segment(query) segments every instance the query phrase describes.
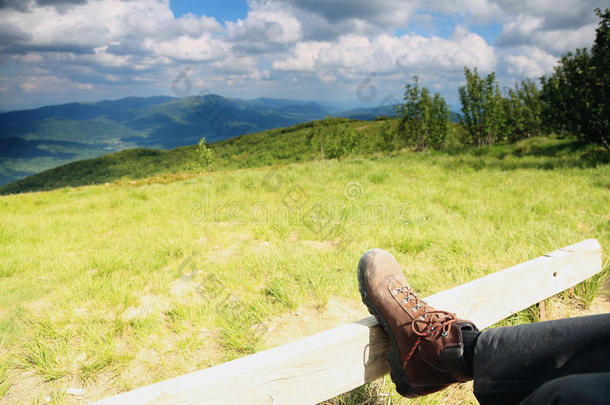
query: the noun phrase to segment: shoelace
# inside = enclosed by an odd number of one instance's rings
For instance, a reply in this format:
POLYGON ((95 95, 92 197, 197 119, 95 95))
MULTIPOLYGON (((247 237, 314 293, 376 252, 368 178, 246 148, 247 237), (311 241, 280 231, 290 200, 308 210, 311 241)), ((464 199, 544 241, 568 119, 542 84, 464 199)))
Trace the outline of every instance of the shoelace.
POLYGON ((411 323, 411 327, 414 334, 418 336, 410 349, 408 354, 403 363, 403 370, 404 368, 423 339, 430 336, 434 335, 433 340, 438 339, 440 336, 447 337, 450 326, 458 320, 456 314, 441 310, 430 310, 419 312, 420 308, 426 309, 427 305, 424 301, 419 299, 413 290, 408 286, 395 289, 395 294, 404 293, 407 295, 403 299, 403 303, 408 303, 413 299, 414 319, 411 323))

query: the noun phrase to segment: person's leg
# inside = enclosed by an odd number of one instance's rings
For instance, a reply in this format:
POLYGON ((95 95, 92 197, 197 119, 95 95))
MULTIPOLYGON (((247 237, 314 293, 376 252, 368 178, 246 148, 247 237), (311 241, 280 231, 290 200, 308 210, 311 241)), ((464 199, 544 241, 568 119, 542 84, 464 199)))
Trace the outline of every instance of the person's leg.
POLYGON ((544 384, 523 400, 519 405, 573 405, 577 404, 596 405, 606 405, 610 400, 610 373, 597 373, 595 374, 581 374, 566 376, 552 380, 544 384))
POLYGON ((473 358, 474 393, 481 404, 516 404, 545 383, 560 377, 577 374, 610 372, 610 313, 590 316, 542 322, 531 324, 491 329, 481 332, 476 341, 473 358))

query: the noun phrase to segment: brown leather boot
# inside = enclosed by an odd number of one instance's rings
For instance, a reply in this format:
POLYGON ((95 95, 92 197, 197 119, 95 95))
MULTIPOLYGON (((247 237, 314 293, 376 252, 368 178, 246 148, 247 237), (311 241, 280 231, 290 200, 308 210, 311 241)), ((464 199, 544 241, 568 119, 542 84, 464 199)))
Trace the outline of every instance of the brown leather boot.
POLYGON ((409 286, 395 258, 387 251, 380 249, 374 249, 366 252, 360 260, 358 271, 358 279, 363 302, 377 319, 391 338, 392 346, 386 357, 391 368, 391 377, 399 394, 409 397, 415 397, 436 392, 456 382, 464 382, 472 379, 472 372, 465 361, 462 334, 462 329, 477 330, 476 326, 470 322, 460 319, 453 313, 434 309, 418 298, 415 293, 409 286))

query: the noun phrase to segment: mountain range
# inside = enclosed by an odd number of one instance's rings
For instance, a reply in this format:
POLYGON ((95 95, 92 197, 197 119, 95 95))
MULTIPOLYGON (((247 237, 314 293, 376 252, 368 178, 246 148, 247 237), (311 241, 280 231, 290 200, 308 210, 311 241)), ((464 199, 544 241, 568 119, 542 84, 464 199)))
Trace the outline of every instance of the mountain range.
POLYGON ((42 107, 29 110, 0 113, 0 185, 68 162, 95 157, 129 148, 141 147, 161 149, 168 149, 197 143, 204 136, 209 143, 245 134, 306 122, 330 115, 349 118, 372 119, 379 115, 394 115, 394 109, 390 106, 371 108, 361 108, 345 111, 333 105, 284 99, 262 98, 247 100, 228 98, 217 95, 206 95, 199 97, 176 98, 161 96, 140 98, 132 97, 117 100, 86 103, 72 103, 42 107))

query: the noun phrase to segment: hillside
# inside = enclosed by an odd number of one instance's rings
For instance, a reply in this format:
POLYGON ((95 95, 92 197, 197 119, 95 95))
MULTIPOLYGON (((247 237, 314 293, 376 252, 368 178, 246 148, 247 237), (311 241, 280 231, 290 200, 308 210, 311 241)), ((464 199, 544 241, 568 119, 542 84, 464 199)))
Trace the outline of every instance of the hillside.
POLYGON ((128 148, 141 147, 165 149, 194 144, 202 137, 214 141, 273 128, 282 127, 321 118, 337 110, 313 103, 281 99, 260 99, 250 100, 230 99, 215 95, 207 95, 200 97, 173 98, 169 97, 130 98, 92 103, 74 103, 0 114, 0 185, 21 177, 72 161, 91 158, 128 148))
MULTIPOLYGON (((354 271, 361 253, 370 247, 383 247, 396 255, 412 285, 423 297, 587 238, 598 238, 606 255, 610 246, 607 208, 610 166, 586 160, 591 151, 570 139, 534 138, 511 145, 421 153, 403 151, 333 160, 290 163, 263 168, 226 169, 208 174, 193 170, 185 175, 153 175, 139 181, 116 181, 104 184, 0 197, 0 365, 0 403, 37 402, 75 403, 92 401, 116 393, 202 368, 266 348, 281 337, 273 334, 288 329, 294 338, 305 332, 281 325, 287 318, 311 322, 338 302, 346 302, 345 308, 362 308, 354 271), (77 398, 64 393, 67 387, 83 388, 84 394, 77 398)), ((281 134, 279 130, 241 137, 225 143, 240 157, 226 162, 228 168, 257 162, 264 152, 278 163, 310 157, 306 147, 284 148, 285 139, 300 139, 305 129, 292 128, 281 134)), ((579 314, 598 292, 599 277, 546 302, 547 317, 579 314)), ((387 379, 342 397, 341 403, 352 404, 391 398, 394 403, 401 403, 387 379)), ((427 398, 430 404, 463 403, 475 400, 466 388, 455 388, 427 398)), ((510 318, 504 324, 537 321, 538 310, 526 310, 510 318)), ((372 125, 361 133, 374 135, 374 123, 351 122, 352 126, 372 125)), ((132 159, 136 167, 144 167, 141 159, 156 158, 144 155, 132 159)), ((187 147, 160 154, 175 157, 187 147)))
MULTIPOLYGON (((63 187, 99 184, 121 180, 133 180, 160 175, 174 175, 179 174, 196 175, 204 170, 195 144, 167 150, 144 148, 133 148, 95 158, 73 162, 29 176, 0 187, 0 195, 36 191, 50 190, 63 187)), ((313 148, 307 137, 316 121, 244 135, 208 144, 216 156, 214 171, 231 169, 261 167, 320 159, 320 153, 313 148)), ((515 163, 503 157, 527 155, 542 157, 533 165, 543 164, 550 168, 561 167, 589 167, 610 162, 610 156, 606 153, 599 151, 592 145, 588 145, 571 138, 536 138, 522 141, 516 145, 499 145, 488 148, 472 149, 461 147, 456 139, 457 125, 451 124, 448 153, 463 153, 476 156, 482 153, 490 153, 499 159, 497 166, 512 169, 515 163)), ((365 121, 334 117, 331 121, 356 133, 359 140, 357 155, 376 154, 381 148, 380 127, 387 121, 396 123, 393 119, 380 119, 373 121, 365 121)), ((484 160, 470 162, 473 166, 484 165, 484 160)), ((524 164, 526 158, 518 164, 524 164)))
POLYGON ((286 99, 261 98, 249 100, 222 97, 217 95, 207 95, 199 97, 174 98, 162 96, 142 98, 132 97, 118 100, 89 103, 74 103, 42 107, 37 109, 0 113, 0 185, 70 162, 92 158, 127 149, 144 147, 164 150, 194 144, 203 136, 210 142, 227 139, 237 136, 306 122, 332 115, 350 118, 372 120, 381 115, 393 115, 393 110, 381 108, 361 108, 344 112, 337 106, 286 99))
MULTIPOLYGON (((201 165, 196 152, 196 146, 192 145, 166 151, 162 150, 137 148, 122 151, 92 159, 74 162, 42 172, 0 187, 0 194, 53 189, 66 186, 76 186, 109 182, 122 178, 136 179, 158 174, 195 173, 201 171, 201 165)), ((309 122, 289 127, 274 129, 215 142, 210 145, 218 158, 215 166, 217 170, 235 168, 256 167, 315 159, 316 155, 306 137, 313 123, 309 122)), ((360 134, 362 153, 373 152, 377 146, 379 121, 369 122, 335 118, 335 122, 343 123, 360 134)))

